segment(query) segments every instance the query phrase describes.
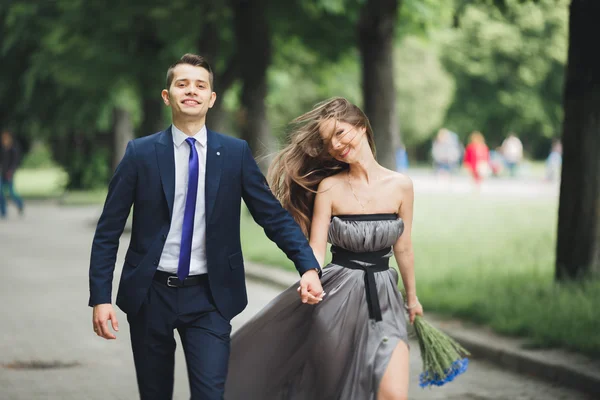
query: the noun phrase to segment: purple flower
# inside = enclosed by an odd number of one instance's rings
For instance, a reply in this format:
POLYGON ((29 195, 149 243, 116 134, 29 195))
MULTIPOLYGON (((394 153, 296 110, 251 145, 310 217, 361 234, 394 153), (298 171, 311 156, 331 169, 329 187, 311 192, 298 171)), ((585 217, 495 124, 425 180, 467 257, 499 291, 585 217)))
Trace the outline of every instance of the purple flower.
POLYGON ((453 381, 455 377, 467 371, 468 363, 468 358, 465 358, 454 361, 450 367, 445 371, 443 376, 439 376, 439 374, 426 371, 420 374, 419 385, 423 388, 429 386, 441 386, 449 382, 453 381))

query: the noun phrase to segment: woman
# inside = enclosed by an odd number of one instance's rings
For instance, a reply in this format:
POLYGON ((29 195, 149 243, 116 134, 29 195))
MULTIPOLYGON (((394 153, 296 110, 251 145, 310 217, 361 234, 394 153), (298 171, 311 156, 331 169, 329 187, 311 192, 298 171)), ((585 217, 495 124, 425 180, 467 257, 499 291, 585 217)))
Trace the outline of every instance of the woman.
POLYGON ((368 120, 360 109, 343 98, 335 98, 320 104, 295 120, 290 144, 276 157, 269 172, 271 189, 304 230, 318 261, 323 265, 329 240, 334 260, 323 271, 322 282, 325 295, 319 304, 312 306, 299 302, 295 285, 282 293, 233 336, 225 399, 256 399, 348 399, 373 400, 406 399, 408 390, 409 361, 404 302, 398 290, 398 274, 387 266, 392 253, 396 258, 407 294, 410 321, 424 312, 416 296, 411 233, 413 206, 413 185, 408 177, 384 168, 376 162, 373 133, 368 120))
POLYGON ((490 153, 483 136, 480 132, 476 131, 470 135, 470 141, 466 148, 463 162, 472 175, 477 188, 481 183, 483 178, 488 176, 491 172, 490 161, 490 153))

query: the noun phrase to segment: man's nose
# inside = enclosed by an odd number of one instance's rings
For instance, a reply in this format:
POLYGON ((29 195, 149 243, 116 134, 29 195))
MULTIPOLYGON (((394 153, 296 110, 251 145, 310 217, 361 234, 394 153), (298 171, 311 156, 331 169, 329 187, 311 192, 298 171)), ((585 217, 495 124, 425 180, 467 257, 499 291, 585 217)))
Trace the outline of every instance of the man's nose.
POLYGON ((193 85, 191 85, 186 88, 186 95, 193 95, 197 94, 197 88, 193 85))

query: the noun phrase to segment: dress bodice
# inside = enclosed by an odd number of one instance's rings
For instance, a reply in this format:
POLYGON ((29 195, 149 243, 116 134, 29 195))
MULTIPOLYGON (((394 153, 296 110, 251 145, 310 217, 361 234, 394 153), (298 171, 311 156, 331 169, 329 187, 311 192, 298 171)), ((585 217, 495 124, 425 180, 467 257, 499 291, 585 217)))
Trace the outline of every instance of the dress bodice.
POLYGON ((392 246, 397 241, 404 229, 404 221, 395 214, 367 214, 365 215, 345 215, 333 216, 329 227, 328 236, 328 241, 333 245, 355 253, 379 251, 392 246))

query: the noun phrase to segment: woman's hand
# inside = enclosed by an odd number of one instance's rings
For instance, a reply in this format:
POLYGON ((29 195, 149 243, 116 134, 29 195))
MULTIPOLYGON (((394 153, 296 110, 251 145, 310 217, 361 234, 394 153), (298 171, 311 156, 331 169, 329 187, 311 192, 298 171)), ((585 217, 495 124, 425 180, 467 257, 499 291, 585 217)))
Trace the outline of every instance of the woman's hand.
POLYGON ((314 270, 309 270, 304 273, 301 278, 299 287, 297 290, 300 295, 302 303, 305 303, 313 305, 318 303, 323 300, 324 293, 318 273, 314 270))
POLYGON ((423 316, 423 308, 418 299, 413 303, 407 305, 406 308, 409 314, 409 320, 411 325, 413 324, 416 316, 418 315, 423 316))

